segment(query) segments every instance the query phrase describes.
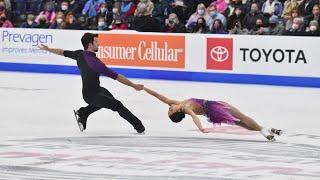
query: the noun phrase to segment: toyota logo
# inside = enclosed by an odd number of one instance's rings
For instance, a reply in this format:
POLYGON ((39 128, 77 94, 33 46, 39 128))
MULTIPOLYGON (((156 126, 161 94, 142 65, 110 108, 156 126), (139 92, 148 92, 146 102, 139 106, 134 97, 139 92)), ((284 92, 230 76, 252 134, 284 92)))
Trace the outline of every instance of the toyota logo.
POLYGON ((210 55, 213 60, 219 62, 223 62, 227 60, 229 56, 229 52, 228 49, 222 46, 215 46, 217 47, 213 47, 210 52, 210 55))

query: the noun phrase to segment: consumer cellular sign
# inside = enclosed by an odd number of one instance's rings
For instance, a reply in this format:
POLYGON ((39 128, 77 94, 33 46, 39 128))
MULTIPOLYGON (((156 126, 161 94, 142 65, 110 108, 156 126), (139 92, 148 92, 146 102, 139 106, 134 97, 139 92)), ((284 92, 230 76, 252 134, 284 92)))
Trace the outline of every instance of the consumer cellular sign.
POLYGON ((146 35, 124 34, 99 34, 99 52, 97 53, 98 57, 102 59, 106 64, 111 65, 129 66, 146 67, 155 67, 178 68, 185 68, 185 36, 175 36, 153 35, 146 35))

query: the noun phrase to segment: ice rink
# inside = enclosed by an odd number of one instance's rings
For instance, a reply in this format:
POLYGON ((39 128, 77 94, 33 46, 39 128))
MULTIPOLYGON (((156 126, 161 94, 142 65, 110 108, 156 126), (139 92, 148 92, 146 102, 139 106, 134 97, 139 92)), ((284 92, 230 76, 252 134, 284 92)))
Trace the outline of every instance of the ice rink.
POLYGON ((72 110, 86 105, 82 99, 81 90, 81 77, 76 75, 38 74, 0 72, 0 107, 1 111, 0 130, 0 180, 8 180, 41 180, 107 180, 111 179, 164 180, 253 179, 320 179, 320 124, 319 120, 320 94, 320 89, 272 86, 190 82, 131 79, 170 97, 179 100, 195 97, 213 100, 222 100, 234 105, 264 126, 284 129, 286 133, 273 142, 269 142, 258 133, 249 131, 233 126, 219 126, 213 127, 202 117, 204 127, 212 127, 212 133, 204 134, 198 132, 190 117, 178 124, 172 123, 167 116, 167 106, 142 91, 138 92, 108 78, 101 78, 101 85, 107 88, 135 114, 142 120, 146 128, 146 133, 142 135, 137 134, 131 126, 116 113, 110 110, 102 109, 89 117, 87 130, 81 133, 76 124, 72 110))

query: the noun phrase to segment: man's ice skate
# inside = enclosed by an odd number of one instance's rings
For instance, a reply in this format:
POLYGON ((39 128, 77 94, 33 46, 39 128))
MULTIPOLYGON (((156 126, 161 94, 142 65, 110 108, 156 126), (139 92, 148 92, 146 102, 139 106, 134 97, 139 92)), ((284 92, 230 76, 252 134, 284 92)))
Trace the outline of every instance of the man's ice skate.
POLYGON ((144 134, 145 129, 143 125, 139 128, 135 129, 139 134, 144 134))
POLYGON ((74 110, 73 109, 75 117, 78 125, 81 132, 85 130, 86 128, 86 119, 81 118, 78 111, 74 110))

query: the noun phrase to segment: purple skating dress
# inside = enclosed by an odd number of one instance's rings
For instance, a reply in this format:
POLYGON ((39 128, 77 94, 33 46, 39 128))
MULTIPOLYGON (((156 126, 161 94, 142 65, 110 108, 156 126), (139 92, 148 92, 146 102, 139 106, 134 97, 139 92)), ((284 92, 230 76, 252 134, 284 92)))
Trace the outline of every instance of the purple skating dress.
POLYGON ((219 101, 209 101, 202 99, 191 98, 190 100, 198 105, 204 110, 205 114, 205 115, 208 119, 208 121, 214 124, 218 124, 225 123, 229 124, 234 125, 236 121, 239 121, 235 117, 230 114, 229 109, 228 107, 223 104, 218 102, 219 101))

